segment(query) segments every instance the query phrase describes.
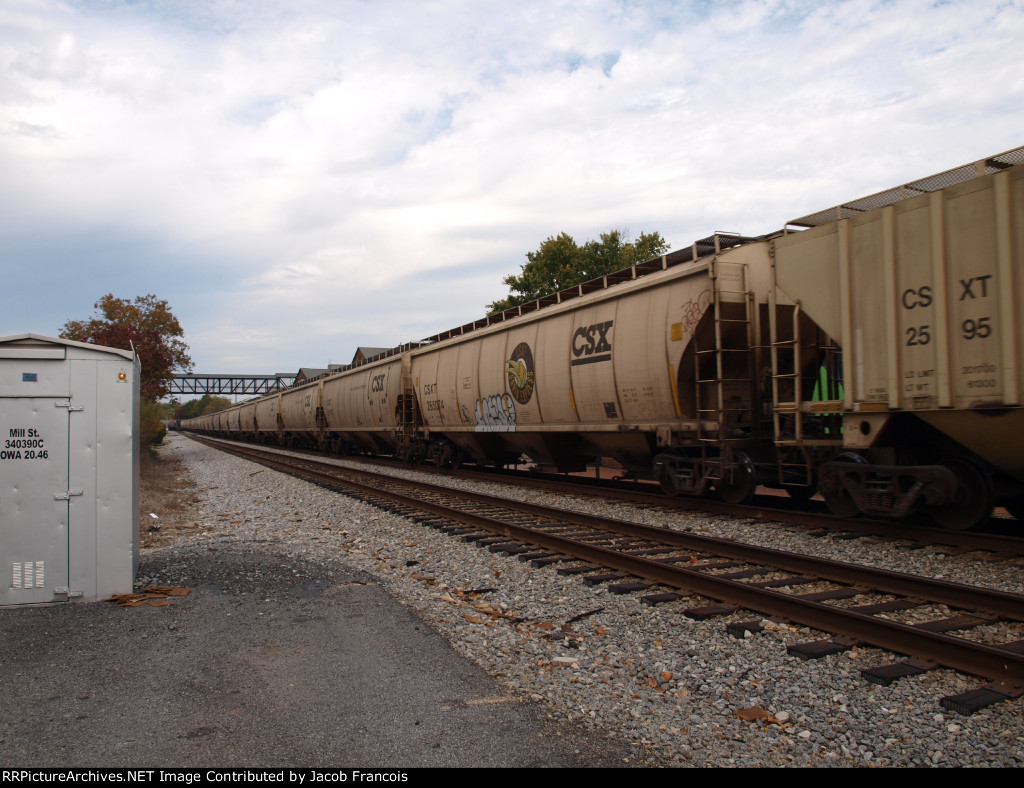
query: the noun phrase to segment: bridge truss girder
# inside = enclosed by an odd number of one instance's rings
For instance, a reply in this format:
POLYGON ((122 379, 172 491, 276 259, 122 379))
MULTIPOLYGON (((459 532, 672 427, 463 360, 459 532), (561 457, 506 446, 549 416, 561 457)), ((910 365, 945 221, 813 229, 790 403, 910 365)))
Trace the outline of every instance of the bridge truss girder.
POLYGON ((200 374, 176 374, 168 383, 168 394, 172 396, 177 395, 219 395, 258 396, 286 388, 294 382, 295 375, 264 375, 200 374))

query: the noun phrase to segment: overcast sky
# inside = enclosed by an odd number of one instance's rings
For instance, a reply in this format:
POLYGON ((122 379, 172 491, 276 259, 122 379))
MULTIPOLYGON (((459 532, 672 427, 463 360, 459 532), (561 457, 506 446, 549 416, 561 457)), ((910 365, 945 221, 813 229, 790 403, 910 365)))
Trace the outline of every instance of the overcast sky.
POLYGON ((165 2, 0 0, 0 336, 30 331, 54 336, 68 318, 88 318, 100 295, 158 294, 179 317, 199 372, 274 372, 350 361, 357 345, 392 346, 479 318, 486 304, 506 294, 502 283, 546 237, 566 231, 582 242, 612 228, 661 234, 677 249, 719 229, 760 235, 804 214, 1024 144, 1024 5, 1020 2, 784 2, 508 1, 172 0, 165 2))

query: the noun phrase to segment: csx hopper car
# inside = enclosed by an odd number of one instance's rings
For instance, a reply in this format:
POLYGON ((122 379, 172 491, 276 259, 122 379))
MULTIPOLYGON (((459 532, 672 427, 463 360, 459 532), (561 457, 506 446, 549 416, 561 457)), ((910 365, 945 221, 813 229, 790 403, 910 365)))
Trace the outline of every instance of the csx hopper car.
POLYGON ((600 457, 612 457, 637 478, 656 479, 667 493, 698 496, 715 492, 729 502, 747 502, 759 485, 784 489, 800 499, 820 492, 834 513, 899 518, 923 511, 948 528, 970 528, 985 522, 997 503, 1024 518, 1024 410, 1020 406, 1024 379, 1024 152, 1021 148, 792 221, 779 232, 755 238, 716 233, 684 249, 399 348, 309 384, 236 406, 220 416, 183 424, 184 428, 255 440, 315 446, 339 452, 378 452, 450 466, 465 461, 500 465, 527 457, 543 467, 571 472, 600 457))

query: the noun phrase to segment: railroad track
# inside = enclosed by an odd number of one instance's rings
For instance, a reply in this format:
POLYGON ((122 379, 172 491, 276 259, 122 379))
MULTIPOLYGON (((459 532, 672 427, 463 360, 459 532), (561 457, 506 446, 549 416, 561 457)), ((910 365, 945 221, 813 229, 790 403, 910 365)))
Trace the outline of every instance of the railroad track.
MULTIPOLYGON (((208 445, 362 499, 367 502, 539 566, 556 564, 563 573, 581 575, 587 583, 606 582, 614 592, 645 592, 644 602, 658 603, 695 595, 718 602, 685 610, 692 617, 733 614, 742 609, 831 633, 833 637, 789 648, 805 659, 847 649, 859 644, 880 647, 911 658, 863 671, 864 678, 882 684, 942 665, 988 679, 990 684, 962 695, 943 698, 942 705, 964 714, 1024 692, 1024 597, 1011 594, 826 560, 631 522, 593 516, 398 478, 227 442, 197 439, 208 445)), ((739 634, 759 631, 761 618, 751 622, 733 621, 729 628, 739 634)))
MULTIPOLYGON (((492 471, 439 468, 431 464, 414 465, 388 458, 364 455, 343 456, 345 461, 400 470, 409 470, 478 482, 515 484, 556 493, 606 498, 656 510, 697 512, 800 526, 819 533, 838 533, 882 539, 917 546, 941 546, 957 553, 979 551, 986 553, 986 560, 1012 560, 1024 557, 1024 537, 1019 536, 1019 520, 993 517, 988 531, 962 531, 945 529, 908 520, 893 522, 860 518, 843 518, 827 512, 823 503, 815 510, 808 510, 806 501, 793 500, 784 495, 757 495, 752 505, 730 504, 711 497, 671 497, 653 489, 656 485, 649 483, 614 483, 610 481, 517 470, 492 471)), ((291 449, 292 452, 314 457, 323 453, 308 449, 291 449)))

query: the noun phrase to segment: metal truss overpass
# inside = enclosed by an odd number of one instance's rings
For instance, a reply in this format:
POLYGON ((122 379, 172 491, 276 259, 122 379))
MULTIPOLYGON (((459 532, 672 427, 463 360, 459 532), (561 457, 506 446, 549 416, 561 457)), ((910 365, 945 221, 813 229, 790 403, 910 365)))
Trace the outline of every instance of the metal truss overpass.
POLYGON ((258 396, 288 387, 294 382, 295 373, 280 373, 273 375, 213 374, 191 373, 193 374, 176 374, 169 382, 168 395, 221 395, 258 396))

